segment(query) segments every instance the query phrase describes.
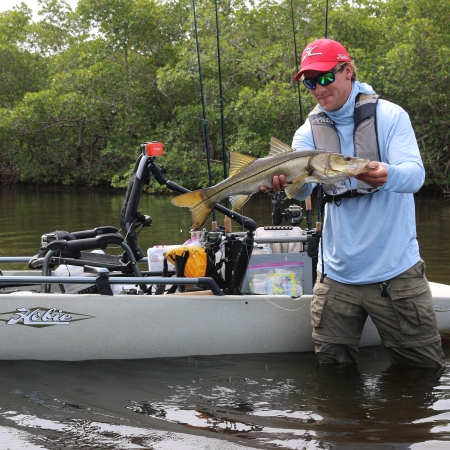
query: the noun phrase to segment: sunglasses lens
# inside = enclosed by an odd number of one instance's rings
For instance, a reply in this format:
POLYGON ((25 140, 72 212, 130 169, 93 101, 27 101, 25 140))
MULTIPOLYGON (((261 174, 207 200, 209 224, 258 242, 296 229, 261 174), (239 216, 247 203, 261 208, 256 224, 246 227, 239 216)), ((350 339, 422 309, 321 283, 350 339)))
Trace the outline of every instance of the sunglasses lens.
POLYGON ((313 79, 304 79, 303 82, 305 86, 309 89, 315 89, 316 86, 315 81, 317 80, 313 79))
POLYGON ((304 79, 303 82, 306 87, 311 90, 316 88, 316 83, 320 84, 322 86, 326 86, 330 84, 335 81, 335 77, 333 73, 332 72, 328 72, 317 77, 318 78, 310 79, 304 79))
POLYGON ((316 79, 318 83, 322 86, 326 86, 332 83, 335 79, 334 75, 330 72, 331 73, 327 73, 320 76, 316 79))

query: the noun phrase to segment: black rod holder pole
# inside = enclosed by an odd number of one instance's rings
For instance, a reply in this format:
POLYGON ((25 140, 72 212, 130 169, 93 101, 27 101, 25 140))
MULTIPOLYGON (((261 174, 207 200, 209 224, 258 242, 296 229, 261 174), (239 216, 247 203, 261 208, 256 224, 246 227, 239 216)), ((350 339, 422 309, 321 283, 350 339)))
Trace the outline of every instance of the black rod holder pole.
MULTIPOLYGON (((162 166, 160 167, 155 163, 155 159, 151 159, 149 162, 149 169, 151 173, 157 182, 161 185, 165 185, 169 189, 179 194, 193 192, 165 178, 166 169, 162 166)), ((249 218, 218 204, 219 205, 214 206, 214 209, 229 217, 238 223, 245 228, 250 231, 255 231, 257 227, 257 223, 253 220, 249 218)))

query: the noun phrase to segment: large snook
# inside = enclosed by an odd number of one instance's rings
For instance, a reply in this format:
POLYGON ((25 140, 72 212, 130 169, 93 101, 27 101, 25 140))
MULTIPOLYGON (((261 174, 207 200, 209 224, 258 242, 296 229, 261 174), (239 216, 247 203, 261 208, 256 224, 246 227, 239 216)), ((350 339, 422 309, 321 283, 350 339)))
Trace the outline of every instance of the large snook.
POLYGON ((271 150, 267 157, 259 159, 237 153, 231 151, 230 166, 230 177, 214 186, 184 194, 172 199, 172 203, 177 206, 190 208, 192 214, 191 229, 197 230, 204 224, 215 205, 229 196, 234 210, 244 205, 252 195, 258 192, 262 186, 272 188, 273 177, 284 173, 289 184, 285 189, 287 196, 292 199, 306 183, 332 183, 342 181, 373 169, 368 166, 369 160, 318 150, 307 150, 295 151, 290 147, 272 136, 270 144, 271 150))

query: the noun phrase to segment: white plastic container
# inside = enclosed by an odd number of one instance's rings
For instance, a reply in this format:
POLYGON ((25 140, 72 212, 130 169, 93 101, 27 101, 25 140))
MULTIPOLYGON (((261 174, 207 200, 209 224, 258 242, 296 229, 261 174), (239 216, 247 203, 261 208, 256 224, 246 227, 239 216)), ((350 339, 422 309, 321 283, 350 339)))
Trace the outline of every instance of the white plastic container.
MULTIPOLYGON (((148 249, 147 253, 148 259, 148 263, 149 271, 163 271, 164 253, 166 252, 180 246, 181 245, 161 245, 159 246, 155 246, 148 249)), ((169 270, 174 269, 174 267, 169 261, 168 264, 169 270)))
POLYGON ((255 245, 253 249, 252 255, 265 255, 272 254, 272 250, 267 246, 263 245, 255 245))
MULTIPOLYGON (((282 229, 278 230, 274 229, 265 229, 264 226, 256 229, 255 236, 256 238, 273 237, 298 237, 302 236, 302 232, 301 228, 297 227, 292 227, 292 229, 282 229)), ((259 247, 261 245, 270 249, 272 253, 297 253, 303 250, 303 243, 299 242, 294 242, 290 243, 284 243, 262 244, 257 243, 259 247)))
MULTIPOLYGON (((64 265, 64 264, 59 266, 55 271, 55 275, 58 277, 95 277, 95 274, 88 273, 84 273, 84 269, 82 266, 64 265)), ((69 294, 88 293, 94 291, 96 288, 96 284, 61 284, 65 294, 69 294)))
MULTIPOLYGON (((84 273, 84 267, 65 264, 61 264, 55 271, 55 275, 58 277, 95 277, 98 275, 91 273, 84 273)), ((97 287, 96 284, 61 284, 65 294, 78 294, 89 293, 95 291, 97 287)), ((121 285, 115 284, 111 284, 111 288, 113 292, 113 295, 118 295, 124 290, 136 288, 134 284, 121 285)), ((100 250, 93 250, 92 253, 97 253, 104 254, 104 251, 100 250)))

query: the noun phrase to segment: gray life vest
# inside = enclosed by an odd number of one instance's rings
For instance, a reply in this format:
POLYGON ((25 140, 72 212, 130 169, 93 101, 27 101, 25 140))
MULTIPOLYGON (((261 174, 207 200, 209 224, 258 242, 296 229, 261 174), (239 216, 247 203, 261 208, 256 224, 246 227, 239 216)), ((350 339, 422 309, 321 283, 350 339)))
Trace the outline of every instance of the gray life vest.
MULTIPOLYGON (((379 96, 376 94, 359 94, 356 99, 354 113, 354 129, 353 136, 355 156, 373 161, 381 161, 378 143, 376 125, 376 108, 379 96)), ((334 123, 325 113, 319 110, 318 105, 310 112, 309 117, 316 149, 321 149, 337 153, 341 153, 340 139, 334 123)), ((330 196, 342 195, 350 191, 343 181, 337 183, 326 183, 323 185, 325 193, 330 196)), ((360 195, 371 194, 379 190, 359 180, 357 182, 357 193, 360 195)))

